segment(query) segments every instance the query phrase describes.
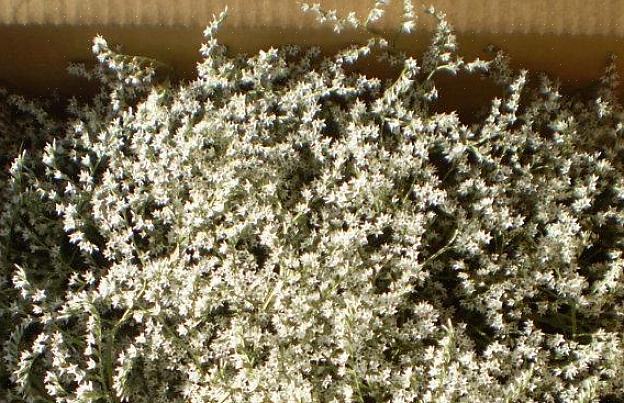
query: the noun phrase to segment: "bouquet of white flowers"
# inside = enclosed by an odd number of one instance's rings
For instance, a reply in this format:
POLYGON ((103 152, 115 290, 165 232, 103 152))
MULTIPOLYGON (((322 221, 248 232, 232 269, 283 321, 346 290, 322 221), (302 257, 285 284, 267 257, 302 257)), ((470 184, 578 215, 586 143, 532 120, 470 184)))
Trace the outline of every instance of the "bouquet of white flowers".
MULTIPOLYGON (((156 61, 114 53, 102 37, 94 39, 95 67, 71 66, 72 72, 101 81, 101 92, 86 104, 71 100, 67 118, 54 118, 37 104, 0 92, 0 147, 7 168, 1 173, 0 242, 0 401, 24 402, 614 402, 624 398, 624 257, 624 112, 616 97, 617 74, 611 62, 593 99, 563 96, 550 78, 512 71, 503 52, 467 63, 459 56, 454 34, 443 13, 427 10, 438 22, 432 43, 420 61, 409 57, 373 27, 388 2, 379 0, 363 22, 352 12, 344 18, 315 4, 301 7, 336 29, 364 29, 371 37, 365 45, 353 45, 329 58, 315 48, 287 46, 231 58, 215 36, 227 13, 219 14, 207 28, 196 80, 173 85, 160 74, 156 61), (433 113, 436 76, 460 72, 483 75, 506 89, 477 124, 463 125, 456 113, 433 113), (363 58, 373 56, 403 68, 394 80, 371 79, 347 68, 363 58), (12 147, 18 134, 25 137, 21 148, 12 147)), ((404 0, 402 34, 415 28, 415 12, 410 0, 404 0)))

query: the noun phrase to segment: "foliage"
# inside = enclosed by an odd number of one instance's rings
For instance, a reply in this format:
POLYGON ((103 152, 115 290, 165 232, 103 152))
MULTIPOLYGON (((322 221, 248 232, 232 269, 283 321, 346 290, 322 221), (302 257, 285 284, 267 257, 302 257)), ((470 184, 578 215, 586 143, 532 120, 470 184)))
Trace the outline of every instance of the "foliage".
MULTIPOLYGON (((1 144, 16 159, 1 178, 0 289, 1 351, 4 363, 0 378, 5 401, 50 402, 377 402, 595 402, 624 397, 623 294, 624 202, 622 108, 614 94, 619 79, 611 62, 593 100, 562 96, 553 80, 512 71, 502 52, 489 60, 463 61, 445 14, 427 10, 438 22, 431 46, 419 62, 399 51, 373 28, 388 1, 378 0, 364 23, 353 14, 343 18, 314 4, 301 6, 336 29, 364 29, 372 36, 365 46, 352 46, 332 57, 322 57, 319 49, 288 46, 231 58, 215 37, 225 12, 207 26, 197 80, 176 85, 158 81, 154 63, 113 52, 101 36, 94 39, 97 67, 72 66, 71 71, 101 82, 101 91, 90 103, 69 102, 70 120, 56 121, 37 105, 1 92, 0 116, 3 139, 26 133, 31 142, 20 150, 1 144), (433 113, 436 75, 461 72, 483 75, 507 90, 477 125, 463 125, 455 113, 433 113), (347 71, 347 67, 371 55, 403 67, 398 79, 383 81, 347 71)), ((414 29, 414 8, 405 0, 402 33, 414 29)))

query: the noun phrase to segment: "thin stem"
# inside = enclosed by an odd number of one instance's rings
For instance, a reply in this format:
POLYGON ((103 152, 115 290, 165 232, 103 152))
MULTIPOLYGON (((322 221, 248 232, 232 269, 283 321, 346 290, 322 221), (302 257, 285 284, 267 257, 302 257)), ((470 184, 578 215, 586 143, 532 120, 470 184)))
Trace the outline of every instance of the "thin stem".
POLYGON ((412 180, 410 185, 406 193, 402 199, 402 203, 405 203, 409 197, 410 194, 412 190, 412 188, 415 183, 416 179, 416 175, 414 175, 414 179, 412 180))
POLYGON ((424 81, 428 81, 431 80, 432 76, 438 71, 451 66, 450 64, 444 64, 446 65, 438 66, 431 71, 427 77, 428 78, 424 81))
POLYGON ((575 302, 572 303, 571 312, 571 322, 572 327, 571 332, 572 338, 574 339, 576 338, 577 328, 577 320, 576 315, 577 307, 575 302))
POLYGON ((445 252, 449 249, 450 249, 451 245, 455 240, 458 233, 458 228, 456 227, 453 232, 451 238, 444 247, 440 248, 437 252, 432 255, 423 262, 422 266, 425 266, 432 261, 445 252))

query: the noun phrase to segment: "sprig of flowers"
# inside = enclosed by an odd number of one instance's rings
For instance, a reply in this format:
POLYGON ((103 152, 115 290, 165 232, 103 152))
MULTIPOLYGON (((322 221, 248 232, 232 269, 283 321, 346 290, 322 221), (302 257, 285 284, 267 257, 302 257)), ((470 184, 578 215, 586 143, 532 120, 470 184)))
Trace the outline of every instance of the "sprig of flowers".
MULTIPOLYGON (((216 37, 228 14, 226 9, 207 26, 197 80, 174 85, 161 78, 158 62, 114 52, 103 38, 95 37, 92 49, 99 63, 93 68, 70 66, 71 71, 103 84, 91 102, 69 101, 67 120, 54 119, 42 105, 0 91, 0 135, 20 129, 29 141, 0 143, 7 156, 0 197, 0 298, 1 342, 0 399, 8 401, 90 402, 319 401, 475 401, 480 402, 595 401, 622 398, 624 371, 622 332, 624 189, 622 142, 622 109, 614 92, 619 81, 612 58, 593 100, 563 96, 555 80, 512 69, 505 54, 492 48, 493 59, 464 62, 445 14, 429 9, 438 24, 430 47, 420 59, 408 56, 374 28, 389 2, 377 0, 365 21, 304 3, 301 7, 340 31, 348 27, 369 33, 367 44, 350 46, 331 57, 322 56, 319 48, 280 47, 231 58, 216 37), (437 94, 435 80, 444 72, 480 74, 503 88, 503 96, 492 101, 476 124, 463 125, 456 113, 432 113, 437 94), (373 53, 402 69, 395 79, 384 81, 344 69, 373 53)), ((411 1, 404 1, 400 33, 411 33, 416 16, 411 1)))

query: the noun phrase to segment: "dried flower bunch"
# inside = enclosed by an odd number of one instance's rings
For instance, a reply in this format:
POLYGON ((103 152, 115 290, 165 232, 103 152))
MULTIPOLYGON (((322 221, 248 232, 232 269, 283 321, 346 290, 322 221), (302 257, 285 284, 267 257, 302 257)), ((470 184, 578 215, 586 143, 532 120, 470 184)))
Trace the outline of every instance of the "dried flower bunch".
MULTIPOLYGON (((427 10, 438 22, 431 45, 420 61, 405 55, 373 28, 389 1, 377 1, 364 22, 352 13, 343 18, 314 4, 301 6, 335 29, 364 29, 371 35, 367 45, 350 47, 329 58, 318 49, 289 46, 231 58, 214 37, 227 14, 219 14, 207 28, 196 80, 175 86, 159 79, 157 63, 113 52, 101 36, 93 40, 97 67, 71 66, 73 72, 101 82, 101 91, 90 103, 69 102, 70 119, 59 122, 25 99, 0 93, 1 138, 23 134, 30 140, 20 151, 2 142, 3 151, 16 157, 3 173, 0 218, 0 332, 1 346, 0 401, 17 402, 611 402, 624 398, 624 257, 624 112, 614 93, 619 79, 611 62, 592 100, 561 96, 556 81, 513 71, 500 51, 491 60, 466 62, 458 55, 455 37, 442 12, 427 10), (506 89, 477 124, 463 125, 455 113, 431 113, 437 94, 435 77, 452 72, 480 74, 506 89), (373 55, 403 69, 397 79, 384 81, 346 70, 361 58, 373 55)), ((415 27, 414 7, 406 0, 400 31, 407 34, 415 27)))

